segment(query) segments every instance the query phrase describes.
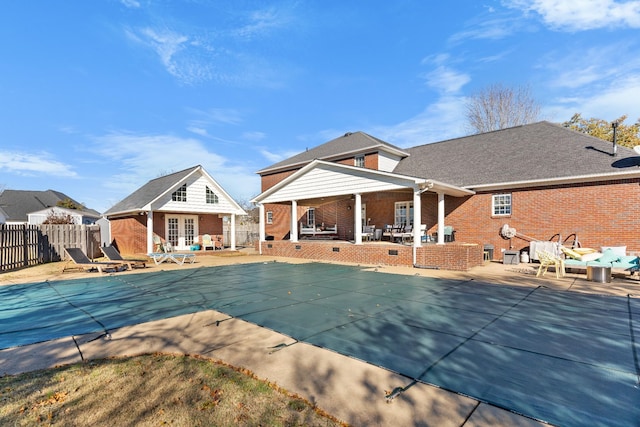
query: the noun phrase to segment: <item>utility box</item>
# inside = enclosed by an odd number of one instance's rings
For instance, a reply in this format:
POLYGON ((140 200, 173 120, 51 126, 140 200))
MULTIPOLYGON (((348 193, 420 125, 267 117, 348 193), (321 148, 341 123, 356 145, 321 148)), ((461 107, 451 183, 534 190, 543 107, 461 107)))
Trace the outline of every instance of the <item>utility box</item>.
POLYGON ((505 250, 503 254, 503 264, 518 265, 519 263, 519 251, 517 251, 505 250))
POLYGON ((484 244, 484 251, 486 254, 486 260, 492 261, 494 256, 494 245, 490 244, 484 244))

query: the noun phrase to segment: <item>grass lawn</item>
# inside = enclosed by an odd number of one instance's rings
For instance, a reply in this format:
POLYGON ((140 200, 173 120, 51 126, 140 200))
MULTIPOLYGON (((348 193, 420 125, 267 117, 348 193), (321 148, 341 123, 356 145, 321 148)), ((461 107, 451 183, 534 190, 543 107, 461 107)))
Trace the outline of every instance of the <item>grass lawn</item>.
POLYGON ((345 426, 315 408, 308 402, 246 372, 221 363, 193 356, 154 354, 134 357, 97 360, 0 378, 0 425, 139 426, 228 426, 232 425, 257 426, 345 426))

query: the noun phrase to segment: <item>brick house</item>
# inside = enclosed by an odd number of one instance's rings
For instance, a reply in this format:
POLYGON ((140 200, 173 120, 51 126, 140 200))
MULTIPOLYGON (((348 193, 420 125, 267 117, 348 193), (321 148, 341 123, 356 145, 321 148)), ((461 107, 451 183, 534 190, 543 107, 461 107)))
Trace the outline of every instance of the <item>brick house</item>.
POLYGON ((640 224, 636 208, 640 194, 640 157, 632 150, 545 121, 532 124, 403 149, 361 132, 350 133, 258 171, 262 181, 262 193, 254 199, 261 209, 261 252, 285 253, 289 256, 322 257, 358 262, 433 266, 438 268, 465 269, 482 262, 484 245, 494 245, 493 259, 501 259, 502 251, 528 249, 530 240, 553 240, 586 247, 627 246, 627 252, 640 252, 640 238, 635 231, 640 224), (395 249, 372 249, 363 239, 361 225, 374 225, 378 228, 399 223, 412 226, 413 240, 411 252, 402 244, 395 249), (337 224, 336 237, 351 246, 308 247, 299 229, 320 224, 337 224), (443 238, 446 225, 454 228, 455 241, 445 243, 443 238), (506 238, 500 233, 505 224, 518 231, 512 238, 506 238), (437 236, 437 245, 425 244, 423 234, 437 236))
POLYGON ((177 250, 190 250, 191 245, 199 241, 204 233, 221 240, 223 233, 223 218, 228 215, 231 227, 231 242, 222 242, 235 251, 235 216, 247 214, 200 165, 151 180, 105 212, 104 216, 109 220, 111 241, 124 253, 149 253, 154 251, 154 236, 158 237, 164 242, 168 242, 177 250))

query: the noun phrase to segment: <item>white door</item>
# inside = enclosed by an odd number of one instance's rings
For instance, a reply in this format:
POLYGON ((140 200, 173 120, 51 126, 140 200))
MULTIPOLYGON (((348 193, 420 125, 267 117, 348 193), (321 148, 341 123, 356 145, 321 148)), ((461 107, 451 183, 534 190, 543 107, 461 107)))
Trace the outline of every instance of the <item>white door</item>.
POLYGON ((177 250, 189 250, 191 245, 193 244, 198 233, 198 217, 194 215, 166 215, 166 231, 167 241, 169 241, 173 248, 177 250))

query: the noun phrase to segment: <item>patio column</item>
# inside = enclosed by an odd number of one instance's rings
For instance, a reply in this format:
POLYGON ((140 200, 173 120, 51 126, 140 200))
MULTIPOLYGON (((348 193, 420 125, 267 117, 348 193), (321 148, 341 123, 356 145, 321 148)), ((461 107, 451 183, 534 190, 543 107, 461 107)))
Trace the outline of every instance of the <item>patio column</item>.
POLYGON ((230 240, 231 250, 235 250, 236 248, 236 238, 235 221, 236 215, 231 213, 230 218, 230 227, 231 231, 230 240))
MULTIPOLYGON (((422 246, 421 244, 422 240, 421 231, 421 194, 422 194, 420 189, 414 189, 413 202, 414 209, 413 224, 413 230, 412 228, 413 236, 413 246, 417 248, 422 246)), ((415 259, 414 262, 415 265, 415 259)))
POLYGON ((444 244, 445 208, 445 196, 443 192, 438 192, 438 210, 437 233, 437 244, 444 244))
POLYGON ((264 205, 262 204, 258 204, 259 212, 259 252, 262 256, 262 242, 265 241, 266 236, 265 229, 265 214, 264 205))
POLYGON ((154 252, 153 234, 153 211, 149 210, 151 211, 147 211, 147 253, 151 253, 154 252))
POLYGON ((356 245, 362 245, 362 209, 361 194, 357 193, 359 194, 355 194, 354 220, 354 240, 356 245))
POLYGON ((298 242, 298 238, 297 205, 297 201, 292 199, 291 204, 291 213, 290 236, 290 241, 293 242, 298 242))

